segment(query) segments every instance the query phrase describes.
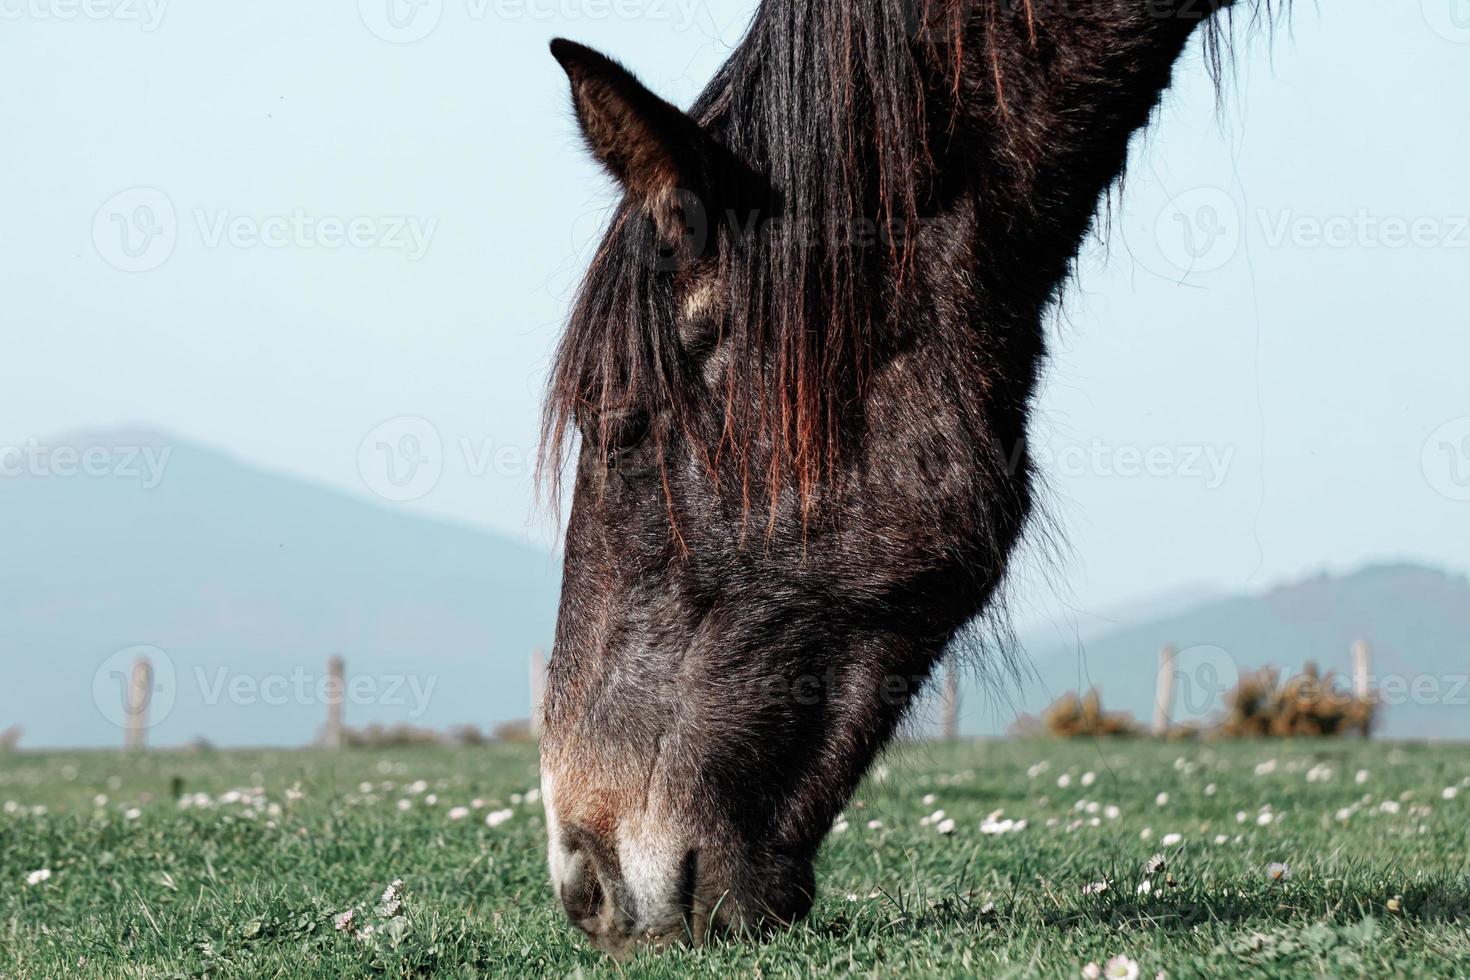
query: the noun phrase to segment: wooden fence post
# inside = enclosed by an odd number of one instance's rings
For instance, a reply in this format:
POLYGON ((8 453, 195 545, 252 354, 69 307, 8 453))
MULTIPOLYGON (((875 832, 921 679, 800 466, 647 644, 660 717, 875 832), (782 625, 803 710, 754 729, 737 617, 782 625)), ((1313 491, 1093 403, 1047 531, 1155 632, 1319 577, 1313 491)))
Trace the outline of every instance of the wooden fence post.
POLYGON ((546 670, 546 657, 543 649, 537 648, 532 653, 530 660, 530 727, 533 738, 539 739, 541 734, 546 670))
POLYGON ((327 717, 322 737, 322 745, 329 749, 342 749, 344 738, 345 668, 345 659, 339 655, 332 655, 328 661, 328 679, 325 690, 327 717))
MULTIPOLYGON (((1353 687, 1355 699, 1365 702, 1370 698, 1371 649, 1367 640, 1359 639, 1352 646, 1353 668, 1353 687)), ((1370 733, 1371 723, 1365 719, 1362 729, 1362 736, 1367 737, 1370 733)))
POLYGON ((1156 699, 1152 730, 1154 736, 1164 736, 1169 728, 1173 701, 1175 648, 1171 645, 1166 645, 1160 650, 1158 672, 1156 682, 1156 699))
POLYGON ((959 735, 959 705, 960 699, 958 679, 958 670, 954 657, 946 664, 941 697, 940 712, 940 721, 941 737, 946 740, 957 740, 959 735))
POLYGON ((134 663, 129 683, 127 703, 125 709, 125 750, 132 752, 143 751, 146 747, 146 733, 148 725, 148 715, 153 687, 153 670, 147 656, 139 656, 134 663))

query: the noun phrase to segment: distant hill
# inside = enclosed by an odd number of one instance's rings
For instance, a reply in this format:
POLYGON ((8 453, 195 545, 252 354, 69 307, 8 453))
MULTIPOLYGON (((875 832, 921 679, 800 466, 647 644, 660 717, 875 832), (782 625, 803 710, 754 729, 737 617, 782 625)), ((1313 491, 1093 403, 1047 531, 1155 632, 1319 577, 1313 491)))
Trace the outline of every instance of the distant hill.
POLYGON ((1159 649, 1167 643, 1178 649, 1175 717, 1204 719, 1223 708, 1223 695, 1241 671, 1272 664, 1294 671, 1310 660, 1351 677, 1351 643, 1362 637, 1373 649, 1372 672, 1386 701, 1378 732, 1386 737, 1470 739, 1470 578, 1405 563, 1368 567, 1346 576, 1320 575, 1254 595, 1210 599, 1102 629, 1078 629, 1079 639, 1061 643, 1055 630, 1030 630, 1021 640, 1036 676, 1000 695, 971 684, 962 723, 972 733, 1002 732, 1019 710, 1036 713, 1062 692, 1099 686, 1107 709, 1132 711, 1144 723, 1151 720, 1159 649))
POLYGON ((554 556, 474 528, 434 520, 252 467, 224 453, 157 433, 109 432, 63 440, 73 446, 134 446, 141 452, 129 471, 116 456, 107 475, 25 475, 0 478, 0 666, 0 730, 17 723, 26 730, 22 746, 117 745, 122 735, 114 721, 122 700, 116 652, 141 644, 160 648, 173 668, 173 691, 156 694, 160 706, 174 702, 152 734, 156 744, 182 744, 199 736, 217 744, 300 744, 313 738, 326 712, 315 690, 329 654, 342 653, 359 687, 348 691, 347 723, 400 722, 439 728, 466 722, 483 727, 528 715, 528 654, 551 643, 560 571, 554 556), (149 486, 146 451, 166 461, 156 486, 149 486))
MULTIPOLYGON (((441 729, 465 722, 484 728, 529 714, 528 655, 552 640, 560 570, 554 556, 475 528, 436 520, 256 468, 222 452, 154 432, 105 432, 58 440, 71 446, 136 446, 138 459, 113 458, 105 475, 0 475, 0 729, 24 727, 23 747, 118 745, 122 683, 135 645, 157 648, 161 668, 154 744, 179 745, 200 737, 221 745, 291 745, 311 741, 326 714, 318 689, 329 654, 344 655, 350 674, 347 723, 400 722, 441 729)), ((1269 664, 1298 669, 1307 659, 1348 674, 1352 641, 1361 637, 1373 643, 1375 673, 1403 685, 1383 716, 1383 735, 1470 739, 1470 580, 1413 565, 1383 565, 1340 576, 1319 576, 1250 596, 1229 596, 1210 586, 1191 584, 1096 615, 1077 614, 1067 627, 1027 630, 1021 640, 1036 677, 998 693, 973 683, 965 693, 962 729, 972 735, 1003 732, 1019 711, 1037 712, 1062 692, 1098 684, 1107 706, 1150 719, 1158 649, 1167 642, 1180 649, 1177 715, 1203 717, 1215 711, 1239 670, 1269 664)))

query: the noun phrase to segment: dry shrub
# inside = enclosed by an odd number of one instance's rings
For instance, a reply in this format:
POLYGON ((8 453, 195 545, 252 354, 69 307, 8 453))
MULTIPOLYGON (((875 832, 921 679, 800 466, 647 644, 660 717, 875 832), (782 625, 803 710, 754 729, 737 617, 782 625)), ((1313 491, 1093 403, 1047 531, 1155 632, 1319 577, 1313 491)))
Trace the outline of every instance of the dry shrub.
POLYGON ((451 728, 447 733, 403 724, 386 726, 374 723, 359 729, 348 728, 343 731, 343 745, 348 748, 358 749, 410 748, 417 747, 446 746, 475 747, 487 744, 490 740, 478 729, 469 725, 462 725, 451 728))
POLYGON ((1068 692, 1043 711, 1040 720, 1025 714, 1011 727, 1014 734, 1047 734, 1057 737, 1133 736, 1141 733, 1141 728, 1130 713, 1122 712, 1108 713, 1103 709, 1099 692, 1095 687, 1084 695, 1068 692))
POLYGON ((1372 695, 1362 699, 1342 686, 1333 672, 1320 674, 1316 664, 1308 662, 1301 673, 1280 684, 1278 669, 1269 667, 1242 675, 1236 688, 1229 694, 1227 714, 1213 734, 1224 737, 1326 737, 1370 733, 1377 704, 1372 695))

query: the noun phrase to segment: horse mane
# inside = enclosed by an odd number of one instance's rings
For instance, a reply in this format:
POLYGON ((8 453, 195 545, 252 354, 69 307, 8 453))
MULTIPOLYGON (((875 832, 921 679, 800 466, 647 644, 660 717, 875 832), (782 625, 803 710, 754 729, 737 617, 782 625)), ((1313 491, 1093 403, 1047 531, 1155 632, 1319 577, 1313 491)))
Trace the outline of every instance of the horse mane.
MULTIPOLYGON (((690 115, 779 193, 779 203, 764 211, 711 222, 716 262, 731 307, 722 310, 720 343, 729 347, 717 391, 725 406, 719 432, 703 429, 707 385, 680 342, 675 307, 680 271, 656 268, 657 234, 636 200, 621 201, 590 265, 553 363, 544 414, 539 476, 554 505, 571 435, 579 425, 601 455, 609 453, 620 414, 634 408, 669 417, 668 429, 653 428, 666 497, 669 439, 682 437, 716 482, 724 459, 733 459, 746 513, 758 484, 768 497, 773 522, 782 493, 793 489, 805 515, 815 506, 819 488, 843 455, 853 407, 860 404, 874 349, 886 341, 887 313, 913 286, 911 232, 923 216, 935 173, 934 148, 947 137, 946 120, 934 104, 957 104, 965 24, 1020 13, 1032 30, 1047 0, 762 0, 744 37, 690 110, 690 115), (880 241, 856 241, 855 231, 874 234, 880 241), (916 29, 939 41, 915 43, 916 29)), ((1229 56, 1229 29, 1214 19, 1206 41, 1206 60, 1216 78, 1229 56)), ((1007 80, 997 57, 993 81, 1002 103, 1007 80)))

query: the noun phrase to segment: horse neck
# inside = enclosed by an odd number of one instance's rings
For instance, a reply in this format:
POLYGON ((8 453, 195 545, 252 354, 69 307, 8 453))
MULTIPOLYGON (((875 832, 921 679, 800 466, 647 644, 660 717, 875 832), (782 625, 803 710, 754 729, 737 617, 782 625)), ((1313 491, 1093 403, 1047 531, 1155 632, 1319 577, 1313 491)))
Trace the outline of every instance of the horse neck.
POLYGON ((1129 0, 1058 5, 1050 0, 984 0, 971 14, 960 50, 958 79, 945 78, 943 59, 936 59, 930 88, 942 101, 948 85, 954 122, 943 165, 952 171, 940 178, 964 189, 975 205, 986 261, 979 273, 983 285, 1003 291, 1010 303, 1024 309, 1044 309, 1067 272, 1092 223, 1101 196, 1123 175, 1130 138, 1150 120, 1193 31, 1230 5, 1231 0, 1129 0))

